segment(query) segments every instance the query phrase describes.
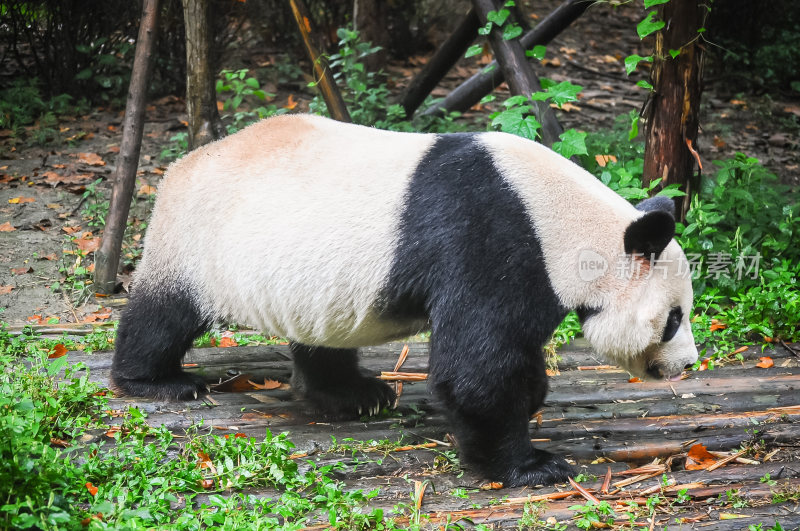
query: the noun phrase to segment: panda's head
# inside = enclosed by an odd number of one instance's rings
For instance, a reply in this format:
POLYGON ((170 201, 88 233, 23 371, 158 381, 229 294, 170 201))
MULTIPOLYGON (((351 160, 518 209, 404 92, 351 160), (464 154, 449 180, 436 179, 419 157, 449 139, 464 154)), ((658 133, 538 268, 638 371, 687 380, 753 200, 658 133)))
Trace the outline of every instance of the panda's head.
POLYGON ((638 378, 673 379, 679 377, 686 366, 694 363, 698 356, 691 329, 690 320, 693 296, 689 264, 678 244, 673 239, 675 228, 673 201, 664 197, 657 197, 641 202, 636 208, 645 213, 632 221, 624 231, 623 248, 614 256, 601 257, 608 264, 603 274, 592 279, 594 296, 578 309, 585 335, 596 351, 624 368, 638 378))

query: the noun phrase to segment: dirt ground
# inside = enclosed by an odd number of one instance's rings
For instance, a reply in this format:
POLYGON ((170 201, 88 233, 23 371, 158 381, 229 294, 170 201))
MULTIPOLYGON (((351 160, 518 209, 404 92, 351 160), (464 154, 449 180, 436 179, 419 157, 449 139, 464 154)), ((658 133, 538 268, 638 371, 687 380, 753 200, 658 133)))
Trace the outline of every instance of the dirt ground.
MULTIPOLYGON (((86 212, 95 199, 85 196, 94 180, 101 179, 96 189, 109 198, 112 175, 119 149, 123 111, 97 107, 86 115, 60 118, 58 140, 42 146, 24 138, 16 138, 8 131, 0 131, 0 307, 5 309, 0 318, 10 324, 92 322, 116 318, 123 301, 117 298, 80 298, 74 267, 91 267, 92 251, 99 245, 99 235, 86 212), (76 245, 88 253, 88 260, 74 254, 76 245), (67 286, 55 291, 52 284, 66 281, 67 286), (77 238, 71 245, 65 239, 68 232, 77 238)), ((639 41, 634 28, 643 13, 632 6, 615 9, 607 4, 597 4, 549 45, 545 63, 536 67, 538 74, 558 81, 567 80, 584 87, 579 102, 568 112, 558 112, 562 125, 590 132, 611 127, 618 116, 642 106, 646 93, 634 85, 640 74, 627 78, 622 60, 631 53, 649 54, 648 45, 639 41)), ((732 94, 724 78, 706 78, 698 149, 707 172, 712 167, 711 161, 731 156, 737 150, 757 158, 796 189, 800 184, 800 155, 798 135, 800 128, 800 102, 779 95, 761 96, 732 94)), ((181 99, 170 95, 149 103, 134 208, 134 233, 131 237, 134 252, 150 208, 154 190, 167 164, 158 157, 174 135, 185 130, 185 107, 181 99)), ((424 66, 426 55, 388 65, 393 94, 399 97, 412 76, 424 66)), ((305 83, 268 86, 277 95, 273 101, 278 107, 297 101, 294 112, 306 110, 312 93, 297 88, 305 83)), ((481 67, 481 59, 462 60, 432 94, 439 98, 481 67)), ((275 59, 276 50, 241 52, 226 67, 254 67, 275 59)), ((491 105, 466 112, 463 119, 470 124, 486 124, 491 105)), ((559 2, 549 0, 538 3, 532 21, 545 17, 559 2)), ((121 278, 125 288, 131 279, 128 270, 121 278)), ((502 101, 508 90, 502 86, 497 101, 502 101)), ((304 72, 310 72, 307 62, 300 64, 304 72)), ((224 197, 224 183, 220 183, 220 197, 224 197)))

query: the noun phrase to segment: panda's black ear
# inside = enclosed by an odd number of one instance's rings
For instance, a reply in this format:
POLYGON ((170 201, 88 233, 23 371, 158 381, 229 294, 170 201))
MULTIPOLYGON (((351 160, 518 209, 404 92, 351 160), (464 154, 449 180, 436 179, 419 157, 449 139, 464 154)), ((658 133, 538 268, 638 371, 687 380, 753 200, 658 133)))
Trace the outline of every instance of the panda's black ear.
POLYGON ((658 257, 674 236, 675 232, 675 221, 671 213, 659 209, 648 211, 642 216, 632 222, 627 228, 624 235, 624 244, 625 252, 629 254, 638 253, 648 259, 652 256, 658 257))
POLYGON ((675 204, 672 199, 664 196, 657 196, 655 197, 646 199, 638 203, 635 208, 638 210, 645 212, 662 211, 668 213, 674 217, 675 215, 675 204))

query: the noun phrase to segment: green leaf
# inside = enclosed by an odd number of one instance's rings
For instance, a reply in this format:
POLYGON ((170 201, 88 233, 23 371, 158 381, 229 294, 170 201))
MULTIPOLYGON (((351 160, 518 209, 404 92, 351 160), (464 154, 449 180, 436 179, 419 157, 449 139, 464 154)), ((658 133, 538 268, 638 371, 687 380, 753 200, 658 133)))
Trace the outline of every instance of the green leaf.
POLYGON ((653 20, 657 12, 652 11, 647 14, 646 18, 637 25, 637 32, 640 38, 641 39, 661 29, 665 26, 665 22, 658 20, 653 20))
POLYGON ((481 99, 479 103, 482 104, 488 103, 494 101, 497 97, 493 94, 488 94, 481 99))
POLYGON ((502 26, 505 22, 510 14, 510 11, 507 9, 501 9, 498 11, 490 11, 486 17, 488 21, 498 26, 502 26))
POLYGON ((551 86, 544 92, 537 92, 531 95, 531 99, 535 101, 542 101, 550 99, 558 106, 561 107, 564 103, 577 100, 577 94, 580 93, 583 88, 583 86, 575 85, 567 81, 563 81, 551 86))
POLYGON ((643 80, 641 80, 636 83, 636 85, 642 88, 644 88, 651 91, 653 90, 653 86, 647 81, 643 80))
POLYGON ((526 50, 526 57, 533 57, 538 60, 544 59, 546 52, 547 48, 543 45, 537 45, 531 50, 526 50))
POLYGON ((680 56, 681 51, 680 49, 670 49, 668 53, 669 53, 672 58, 675 59, 679 54, 680 56))
POLYGON ((246 85, 247 85, 254 89, 258 89, 259 88, 259 84, 257 80, 257 79, 250 77, 245 80, 246 85))
POLYGON ((511 24, 504 27, 503 34, 503 40, 511 40, 521 35, 523 31, 522 27, 516 24, 511 24))
POLYGON ((630 130, 628 135, 629 141, 633 141, 638 135, 639 114, 634 111, 631 114, 631 121, 630 130))
POLYGON ((643 57, 637 54, 634 54, 629 56, 624 59, 625 70, 627 75, 630 75, 636 68, 639 63, 643 61, 652 62, 652 56, 643 57))
POLYGON ((501 131, 534 140, 538 137, 538 131, 541 127, 541 125, 534 116, 530 115, 525 116, 524 107, 516 107, 499 113, 493 120, 492 125, 496 127, 500 127, 501 131))
POLYGON ((488 35, 490 32, 492 27, 492 23, 491 22, 487 22, 484 26, 478 29, 478 34, 481 35, 488 35))
POLYGON ((479 54, 482 53, 483 47, 481 44, 475 44, 471 46, 470 46, 466 52, 465 54, 465 58, 468 58, 479 54))
POLYGON ((578 131, 574 129, 569 129, 561 134, 559 137, 562 141, 553 143, 552 149, 566 158, 569 158, 576 155, 584 155, 588 153, 585 141, 587 133, 578 131))
POLYGON ((644 5, 645 9, 648 9, 654 6, 664 4, 669 2, 669 0, 644 0, 644 5))

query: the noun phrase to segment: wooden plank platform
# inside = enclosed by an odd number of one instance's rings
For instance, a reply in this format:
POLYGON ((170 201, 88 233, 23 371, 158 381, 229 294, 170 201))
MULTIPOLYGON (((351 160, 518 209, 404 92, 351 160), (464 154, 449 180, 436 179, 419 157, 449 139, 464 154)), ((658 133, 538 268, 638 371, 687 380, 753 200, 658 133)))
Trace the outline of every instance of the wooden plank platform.
MULTIPOLYGON (((756 368, 761 349, 752 348, 743 353, 744 361, 711 371, 695 372, 682 382, 630 382, 627 372, 607 366, 580 340, 560 352, 559 373, 551 378, 551 390, 540 418, 531 420, 531 436, 541 448, 562 454, 576 463, 576 470, 601 478, 583 485, 598 488, 609 466, 614 473, 614 483, 628 476, 615 475, 658 458, 668 463, 668 477, 678 484, 696 484, 688 491, 694 502, 672 515, 659 515, 653 524, 658 528, 746 529, 749 524, 764 522, 766 529, 778 519, 786 530, 800 526, 800 508, 796 500, 773 504, 771 491, 800 489, 800 361, 793 351, 780 347, 766 354, 775 359, 772 369, 756 368), (759 464, 730 463, 713 471, 684 471, 685 452, 698 442, 712 451, 729 452, 744 446, 751 450, 745 457, 759 464), (741 517, 734 520, 720 519, 718 506, 708 501, 729 489, 739 489, 750 507, 733 511, 741 517), (759 480, 767 473, 780 484, 772 488, 759 480), (676 525, 676 517, 695 521, 691 524, 676 525), (776 450, 767 462, 763 458, 776 450)), ((427 391, 426 382, 404 383, 397 409, 389 415, 346 422, 327 422, 315 416, 308 403, 293 399, 287 384, 273 390, 248 390, 240 392, 214 392, 205 399, 191 402, 165 402, 128 398, 112 398, 112 409, 135 406, 148 414, 147 422, 179 433, 202 420, 205 429, 263 437, 266 428, 274 433, 286 431, 299 450, 320 463, 341 462, 347 467, 341 477, 350 488, 381 488, 373 505, 389 509, 399 501, 407 501, 417 479, 429 481, 421 509, 433 524, 462 517, 499 528, 515 528, 529 497, 570 490, 570 486, 477 490, 464 499, 452 495, 453 488, 480 489, 487 481, 442 455, 449 450, 448 426, 441 408, 427 391), (329 452, 332 439, 361 441, 402 440, 409 445, 437 441, 436 447, 384 453, 375 451, 329 452)), ((185 359, 188 369, 203 375, 210 384, 246 373, 254 383, 268 379, 288 382, 292 359, 286 345, 193 349, 185 359)), ((396 343, 362 350, 363 371, 374 375, 393 370, 403 344, 396 343)), ((71 363, 83 362, 91 371, 91 379, 107 386, 112 352, 69 353, 71 363)), ((540 519, 553 517, 563 522, 575 514, 567 508, 586 501, 578 497, 550 501, 540 519)), ((428 348, 426 343, 413 343, 402 371, 426 373, 428 348)), ((624 487, 623 499, 646 498, 647 489, 661 484, 661 472, 624 487)))

